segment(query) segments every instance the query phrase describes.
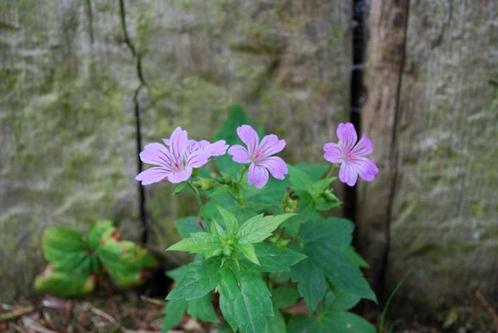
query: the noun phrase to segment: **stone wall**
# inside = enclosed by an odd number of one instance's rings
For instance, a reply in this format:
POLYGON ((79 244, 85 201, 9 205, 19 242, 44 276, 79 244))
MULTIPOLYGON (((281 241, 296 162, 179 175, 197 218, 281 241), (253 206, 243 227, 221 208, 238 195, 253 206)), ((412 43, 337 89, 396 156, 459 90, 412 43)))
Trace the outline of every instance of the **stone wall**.
MULTIPOLYGON (((32 278, 41 269, 40 235, 47 226, 64 224, 83 228, 92 218, 105 217, 114 219, 128 238, 138 239, 140 235, 139 200, 135 179, 136 169, 137 109, 140 117, 143 143, 160 139, 178 125, 188 128, 195 138, 210 137, 232 103, 240 102, 255 119, 256 123, 285 137, 289 143, 286 153, 288 158, 320 159, 322 143, 331 136, 338 121, 348 119, 351 40, 350 31, 351 8, 349 2, 317 0, 268 1, 234 0, 195 1, 191 0, 138 1, 80 0, 0 1, 0 286, 0 300, 6 302, 31 294, 32 278)), ((170 198, 170 188, 158 186, 145 191, 150 241, 161 249, 173 238, 172 218, 189 210, 170 198)))

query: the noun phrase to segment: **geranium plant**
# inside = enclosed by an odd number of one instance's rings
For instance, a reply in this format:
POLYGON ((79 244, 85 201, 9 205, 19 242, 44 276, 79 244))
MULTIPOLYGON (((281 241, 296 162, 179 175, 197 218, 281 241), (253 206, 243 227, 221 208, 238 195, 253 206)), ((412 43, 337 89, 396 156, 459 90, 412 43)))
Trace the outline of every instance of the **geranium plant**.
POLYGON ((167 332, 181 321, 185 313, 201 321, 219 323, 219 332, 261 333, 304 332, 316 333, 375 332, 374 326, 349 311, 362 299, 377 300, 360 269, 367 265, 351 246, 353 224, 345 219, 330 216, 329 211, 341 204, 331 187, 339 163, 339 180, 351 186, 355 185, 358 177, 371 182, 379 170, 368 156, 372 151, 371 141, 364 136, 358 142, 357 133, 351 123, 340 124, 337 130, 338 142, 324 144, 324 159, 331 163, 289 165, 279 156, 286 146, 286 142, 273 134, 265 135, 254 127, 241 108, 236 106, 217 135, 214 143, 189 139, 186 130, 176 128, 169 139, 147 145, 140 155, 143 162, 154 165, 138 175, 137 179, 145 185, 163 182, 175 184, 175 193, 189 189, 198 203, 198 215, 177 219, 176 226, 183 239, 169 247, 167 251, 183 251, 195 255, 192 262, 167 273, 175 282, 175 286, 167 296, 163 332, 167 332), (209 160, 214 160, 215 168, 207 168, 209 160))

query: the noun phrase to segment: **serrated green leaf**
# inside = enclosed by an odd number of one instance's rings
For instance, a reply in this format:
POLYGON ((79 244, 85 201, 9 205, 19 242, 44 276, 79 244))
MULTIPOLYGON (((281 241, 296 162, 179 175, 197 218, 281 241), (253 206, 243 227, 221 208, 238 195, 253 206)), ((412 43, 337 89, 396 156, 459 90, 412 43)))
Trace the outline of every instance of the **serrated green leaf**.
POLYGON ((316 265, 320 267, 330 282, 338 289, 342 291, 347 292, 360 297, 376 301, 376 297, 360 270, 341 249, 322 242, 314 242, 305 244, 305 252, 316 265), (322 259, 327 257, 327 261, 322 259))
MULTIPOLYGON (((316 310, 317 306, 326 293, 326 280, 323 272, 311 259, 306 259, 293 266, 291 269, 292 280, 298 283, 298 290, 300 294, 304 299, 307 306, 310 312, 314 312, 316 310)), ((326 256, 323 260, 329 260, 326 256)))
POLYGON ((327 244, 327 246, 338 247, 349 246, 352 240, 352 234, 354 229, 354 225, 349 220, 340 218, 330 217, 332 218, 316 218, 303 225, 300 237, 306 243, 322 242, 327 244))
POLYGON ((182 238, 186 238, 190 236, 191 233, 201 232, 203 231, 198 222, 198 218, 196 217, 191 216, 189 217, 181 218, 176 220, 175 223, 178 232, 182 238))
POLYGON ((265 283, 262 279, 260 273, 255 271, 245 270, 239 271, 234 273, 231 268, 227 265, 221 270, 220 293, 220 308, 226 321, 230 324, 234 331, 240 330, 241 333, 259 333, 266 332, 268 325, 268 317, 273 316, 273 308, 271 300, 271 295, 265 283))
POLYGON ((274 306, 279 309, 285 308, 289 307, 297 302, 300 297, 299 293, 296 288, 292 287, 281 287, 272 289, 272 298, 274 306))
POLYGON ((220 276, 220 263, 216 260, 199 260, 188 265, 188 270, 184 271, 184 276, 178 281, 176 287, 171 291, 167 297, 168 300, 191 300, 203 297, 215 288, 219 282, 220 276))
POLYGON ((169 301, 165 304, 164 313, 165 317, 164 318, 161 333, 168 333, 174 327, 180 323, 186 310, 187 306, 187 302, 182 300, 173 300, 169 301))
POLYGON ((45 258, 50 262, 55 269, 60 272, 65 272, 73 274, 80 274, 86 276, 92 272, 93 265, 89 246, 82 234, 74 230, 63 227, 48 228, 44 233, 42 241, 42 247, 45 258))
POLYGON ((47 293, 65 297, 82 295, 90 293, 95 289, 95 277, 87 275, 74 274, 57 271, 50 267, 47 267, 44 272, 36 277, 34 285, 37 292, 42 293, 47 293))
POLYGON ((95 250, 100 246, 101 238, 105 234, 109 234, 111 231, 116 230, 111 220, 97 220, 92 223, 89 228, 88 235, 88 242, 91 248, 95 250))
POLYGON ((212 294, 208 294, 200 298, 188 301, 188 308, 187 312, 191 315, 192 318, 197 319, 203 321, 216 323, 220 321, 213 307, 212 302, 212 294))
POLYGON ((224 224, 227 229, 227 232, 232 235, 234 235, 237 231, 239 227, 237 218, 236 218, 234 214, 222 207, 217 207, 219 212, 220 212, 224 224))
POLYGON ((307 257, 303 254, 288 248, 279 247, 271 243, 264 242, 259 244, 255 244, 255 251, 260 263, 261 267, 259 269, 266 272, 279 272, 288 270, 294 265, 307 257))
POLYGON ((206 232, 198 232, 196 233, 191 233, 189 238, 186 238, 174 244, 167 249, 167 251, 182 251, 196 254, 200 254, 208 258, 219 254, 222 247, 218 237, 206 232))
POLYGON ((248 220, 242 225, 237 233, 237 237, 240 244, 251 243, 256 243, 261 242, 270 236, 273 231, 282 223, 289 218, 296 214, 282 214, 280 215, 273 215, 264 217, 261 215, 256 216, 248 220))
POLYGON ((238 244, 237 247, 244 256, 250 261, 257 265, 260 265, 260 263, 257 256, 255 252, 255 248, 254 248, 253 244, 238 244))
POLYGON ((344 253, 358 266, 362 268, 368 268, 369 266, 367 262, 358 254, 352 246, 351 246, 344 248, 344 253))
POLYGON ((190 268, 189 265, 185 265, 174 269, 166 272, 166 275, 176 281, 180 280, 186 274, 187 274, 190 268))
POLYGON ((339 290, 335 289, 334 291, 329 293, 326 297, 325 306, 328 311, 339 312, 343 312, 351 309, 355 307, 360 301, 361 297, 339 290))

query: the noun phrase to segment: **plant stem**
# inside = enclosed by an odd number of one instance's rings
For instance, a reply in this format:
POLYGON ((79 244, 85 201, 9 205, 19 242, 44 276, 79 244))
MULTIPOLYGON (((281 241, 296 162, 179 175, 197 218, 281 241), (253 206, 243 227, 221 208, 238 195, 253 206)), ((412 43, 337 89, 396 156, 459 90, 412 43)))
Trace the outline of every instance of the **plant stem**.
POLYGON ((199 207, 199 211, 202 208, 203 204, 201 199, 200 194, 197 188, 195 188, 195 187, 189 179, 187 182, 188 185, 191 189, 196 199, 197 203, 199 207))
POLYGON ((241 184, 241 183, 243 179, 245 174, 249 167, 249 165, 244 165, 243 169, 241 170, 241 174, 238 181, 237 180, 237 184, 241 184))
POLYGON ((328 171, 327 170, 327 174, 326 172, 324 179, 325 178, 331 177, 337 168, 337 165, 335 164, 331 164, 328 171))

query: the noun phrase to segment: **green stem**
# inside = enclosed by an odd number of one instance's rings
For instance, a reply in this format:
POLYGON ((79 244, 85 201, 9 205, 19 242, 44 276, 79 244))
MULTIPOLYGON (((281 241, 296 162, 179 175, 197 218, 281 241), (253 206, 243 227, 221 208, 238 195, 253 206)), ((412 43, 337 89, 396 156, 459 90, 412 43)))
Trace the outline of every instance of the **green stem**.
POLYGON ((199 207, 199 211, 202 208, 203 204, 201 199, 200 194, 198 190, 192 183, 189 179, 187 182, 188 185, 191 189, 194 194, 195 197, 198 205, 199 207))
POLYGON ((337 168, 338 167, 337 164, 331 164, 329 168, 329 169, 325 175, 325 178, 327 178, 331 177, 337 168))
POLYGON ((244 165, 243 169, 241 170, 241 174, 238 181, 237 180, 237 184, 241 184, 241 183, 243 179, 245 174, 249 167, 249 165, 244 165))

